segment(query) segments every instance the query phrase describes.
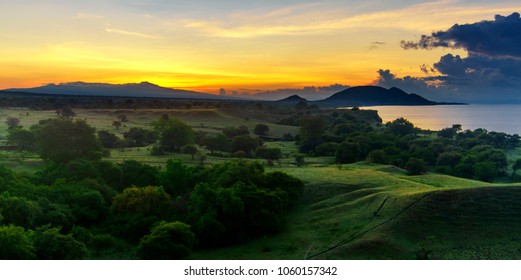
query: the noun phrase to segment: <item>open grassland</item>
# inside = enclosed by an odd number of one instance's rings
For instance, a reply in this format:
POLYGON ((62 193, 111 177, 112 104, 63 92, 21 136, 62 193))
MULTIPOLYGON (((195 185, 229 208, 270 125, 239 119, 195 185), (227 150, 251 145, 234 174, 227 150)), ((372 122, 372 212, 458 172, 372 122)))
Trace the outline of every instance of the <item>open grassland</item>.
POLYGON ((278 235, 262 238, 239 246, 196 253, 193 257, 201 259, 305 259, 420 259, 430 258, 439 259, 517 259, 521 257, 521 239, 517 233, 521 228, 521 187, 516 185, 497 185, 436 174, 417 176, 408 176, 395 167, 377 165, 356 164, 341 166, 311 166, 299 168, 284 168, 284 171, 308 182, 306 192, 296 209, 287 218, 288 222, 284 231, 278 235))
MULTIPOLYGON (((171 118, 178 119, 192 126, 196 131, 199 130, 216 133, 226 127, 241 126, 247 126, 251 132, 255 126, 260 123, 268 125, 270 129, 269 135, 273 137, 282 137, 286 132, 296 136, 299 127, 273 124, 274 117, 269 115, 247 110, 243 111, 235 109, 222 108, 212 108, 210 109, 139 109, 134 110, 130 109, 74 109, 77 118, 87 120, 87 122, 98 130, 107 130, 120 136, 131 127, 137 127, 150 128, 151 123, 159 119, 162 115, 166 114, 171 118), (112 125, 113 121, 118 120, 118 115, 125 115, 128 120, 118 130, 112 125)), ((37 111, 25 109, 2 109, 0 112, 0 140, 7 136, 7 126, 5 122, 8 117, 14 117, 20 119, 22 126, 29 127, 41 120, 56 117, 55 111, 37 111)))

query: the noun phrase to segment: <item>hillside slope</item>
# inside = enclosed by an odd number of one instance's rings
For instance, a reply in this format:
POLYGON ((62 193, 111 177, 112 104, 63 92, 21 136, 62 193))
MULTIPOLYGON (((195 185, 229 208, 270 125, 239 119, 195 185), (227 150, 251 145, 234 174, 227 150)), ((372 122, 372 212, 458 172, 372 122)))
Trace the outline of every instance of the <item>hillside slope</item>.
POLYGON ((260 240, 255 240, 243 245, 194 254, 193 258, 238 259, 440 259, 521 259, 521 238, 517 233, 521 228, 521 187, 513 185, 501 186, 436 174, 417 176, 406 176, 401 169, 388 166, 356 164, 339 168, 331 166, 284 169, 288 173, 308 181, 308 187, 299 207, 288 218, 288 225, 282 233, 260 240))

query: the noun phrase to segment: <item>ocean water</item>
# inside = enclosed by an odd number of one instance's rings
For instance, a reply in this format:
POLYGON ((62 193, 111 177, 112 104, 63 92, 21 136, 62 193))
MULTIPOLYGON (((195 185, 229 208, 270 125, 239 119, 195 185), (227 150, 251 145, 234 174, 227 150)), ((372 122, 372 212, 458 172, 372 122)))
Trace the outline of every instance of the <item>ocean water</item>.
POLYGON ((430 106, 382 106, 362 107, 365 109, 377 110, 384 123, 402 117, 406 118, 416 126, 424 129, 439 130, 446 127, 450 127, 454 124, 461 124, 464 130, 469 129, 484 128, 490 131, 505 132, 511 134, 521 134, 521 104, 472 104, 470 105, 452 105, 430 106))

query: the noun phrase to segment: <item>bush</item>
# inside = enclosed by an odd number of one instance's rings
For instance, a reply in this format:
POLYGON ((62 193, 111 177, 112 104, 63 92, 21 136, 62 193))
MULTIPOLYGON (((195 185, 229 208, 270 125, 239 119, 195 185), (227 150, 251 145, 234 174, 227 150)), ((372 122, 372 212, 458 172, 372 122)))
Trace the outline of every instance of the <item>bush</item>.
POLYGON ((28 235, 25 231, 24 228, 12 225, 4 226, 0 226, 0 259, 9 260, 22 260, 33 259, 35 256, 34 252, 35 250, 34 246, 28 235))
POLYGON ((138 248, 138 256, 143 259, 164 260, 183 259, 189 255, 196 241, 195 235, 191 230, 189 225, 179 222, 169 222, 171 223, 162 222, 151 230, 150 234, 143 237, 140 242, 138 248))
POLYGON ((383 150, 374 150, 368 153, 367 160, 369 163, 386 164, 388 162, 386 154, 383 150))
POLYGON ((84 243, 75 240, 71 234, 65 235, 61 234, 59 228, 51 228, 48 226, 44 226, 33 232, 31 236, 36 250, 36 258, 43 260, 76 260, 85 258, 87 254, 87 250, 84 243))
POLYGON ((427 172, 427 166, 423 160, 423 159, 414 158, 410 158, 407 162, 405 166, 405 168, 408 172, 409 175, 418 175, 423 174, 427 172))
POLYGON ((359 157, 361 153, 360 145, 356 143, 344 142, 338 146, 338 147, 335 155, 337 164, 338 163, 353 163, 359 160, 359 157))

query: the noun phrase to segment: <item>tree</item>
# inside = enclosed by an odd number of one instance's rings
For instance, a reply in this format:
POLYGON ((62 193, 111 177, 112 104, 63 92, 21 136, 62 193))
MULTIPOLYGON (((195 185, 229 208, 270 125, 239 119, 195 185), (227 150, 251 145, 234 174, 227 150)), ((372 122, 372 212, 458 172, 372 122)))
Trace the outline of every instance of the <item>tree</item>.
POLYGON ((308 152, 314 150, 316 146, 323 142, 322 138, 322 134, 325 132, 326 126, 324 119, 320 116, 307 116, 302 119, 300 123, 301 127, 300 132, 300 152, 308 152))
POLYGON ((27 198, 13 197, 0 197, 0 213, 3 218, 3 223, 7 224, 11 224, 24 227, 25 228, 31 228, 36 225, 37 220, 42 216, 42 210, 37 203, 26 199, 27 198))
POLYGON ((185 145, 194 143, 194 132, 190 126, 183 122, 178 120, 168 120, 164 126, 160 130, 160 137, 159 141, 161 146, 162 146, 167 150, 178 150, 185 145))
POLYGON ((14 145, 18 147, 22 150, 28 149, 30 150, 34 149, 34 148, 36 144, 35 134, 31 131, 23 129, 17 129, 19 128, 15 129, 10 129, 8 133, 9 133, 7 137, 7 143, 11 145, 14 145))
POLYGON ((122 125, 123 124, 119 121, 115 120, 114 122, 113 120, 112 126, 113 126, 117 129, 119 129, 122 125))
POLYGON ((391 122, 387 123, 387 127, 389 128, 390 132, 401 137, 406 135, 413 134, 417 132, 417 130, 411 122, 404 118, 399 118, 391 122))
POLYGON ((17 118, 12 117, 8 117, 6 121, 5 122, 9 130, 10 129, 18 128, 20 124, 20 120, 17 118))
POLYGON ((66 106, 56 110, 56 112, 57 116, 61 118, 65 118, 67 119, 72 118, 76 116, 76 114, 70 107, 66 106))
POLYGON ((85 244, 82 242, 78 241, 70 234, 65 235, 60 233, 60 228, 52 228, 49 226, 43 226, 31 233, 31 238, 34 244, 37 259, 44 260, 77 260, 85 258, 87 254, 87 250, 85 244))
POLYGON ((134 241, 138 241, 144 236, 150 232, 151 226, 160 221, 169 219, 173 212, 172 204, 169 195, 160 187, 149 186, 144 188, 132 187, 126 189, 121 193, 115 196, 110 209, 112 214, 109 224, 114 235, 134 241))
POLYGON ((236 138, 234 137, 240 136, 249 135, 249 131, 247 127, 245 126, 241 126, 237 128, 235 127, 228 127, 223 129, 223 134, 229 139, 236 138))
POLYGON ((142 187, 150 186, 154 186, 159 184, 159 169, 155 167, 145 164, 135 160, 127 160, 119 164, 121 171, 121 181, 118 190, 122 190, 129 187, 133 186, 142 187))
POLYGON ((2 225, 0 228, 0 259, 9 260, 22 260, 33 259, 35 256, 34 252, 35 248, 28 235, 22 227, 11 225, 2 225))
POLYGON ((452 151, 450 152, 444 152, 439 155, 437 159, 437 165, 445 166, 449 166, 453 169, 460 162, 463 157, 460 153, 452 151))
POLYGON ((231 144, 224 134, 220 133, 213 136, 206 137, 203 142, 205 147, 212 153, 216 151, 223 152, 229 152, 231 148, 231 144))
POLYGON ((423 174, 427 172, 427 166, 423 159, 420 159, 412 157, 407 162, 405 166, 405 168, 408 172, 409 175, 418 175, 423 174))
POLYGON ((105 148, 112 148, 116 147, 119 140, 120 140, 116 135, 105 130, 100 130, 102 131, 98 131, 98 138, 101 145, 105 148))
POLYGON ((163 260, 184 259, 191 253, 192 249, 196 242, 195 234, 192 231, 190 226, 181 222, 163 222, 151 229, 150 234, 143 237, 140 242, 138 248, 138 254, 142 259, 163 260))
POLYGON ((269 126, 268 126, 264 124, 257 124, 254 129, 254 134, 261 136, 265 136, 268 135, 269 129, 270 131, 269 126))
POLYGON ((382 150, 374 150, 368 153, 367 160, 369 163, 386 164, 387 162, 387 157, 386 153, 382 150))
POLYGON ((516 160, 512 167, 513 171, 513 173, 517 173, 518 170, 521 169, 521 158, 517 159, 516 160))
POLYGON ((439 137, 447 138, 451 139, 455 137, 457 133, 456 129, 452 128, 444 128, 437 133, 439 137))
POLYGON ((191 155, 191 159, 194 160, 194 157, 195 155, 198 151, 197 147, 194 145, 186 145, 181 148, 182 153, 189 154, 191 155))
POLYGON ((339 145, 335 154, 336 162, 339 163, 353 163, 359 160, 360 154, 361 154, 360 145, 356 143, 346 142, 344 142, 339 145))
POLYGON ((317 156, 331 156, 335 155, 336 149, 337 151, 338 144, 333 142, 328 142, 317 145, 315 148, 315 151, 317 156))
POLYGON ((474 168, 474 174, 477 179, 483 181, 490 182, 499 174, 498 167, 493 162, 487 161, 483 161, 485 162, 480 162, 475 165, 474 168))
POLYGON ((195 183, 195 177, 192 168, 188 166, 183 164, 180 160, 168 160, 166 164, 166 170, 160 174, 159 179, 160 183, 168 194, 169 194, 175 198, 186 194, 193 190, 195 183))
POLYGON ((300 167, 304 165, 305 161, 305 157, 302 155, 300 154, 295 156, 295 162, 298 167, 300 167))
POLYGON ((75 159, 84 159, 99 160, 102 154, 101 152, 102 148, 95 135, 95 129, 87 124, 84 120, 73 120, 63 119, 53 119, 38 129, 36 137, 37 141, 37 148, 42 159, 58 163, 66 163, 75 159))
POLYGON ((142 128, 132 127, 128 131, 123 133, 124 138, 128 141, 129 146, 134 147, 141 147, 149 145, 155 143, 157 140, 157 136, 156 132, 149 130, 144 129, 142 128))
POLYGON ((238 136, 234 138, 233 137, 232 146, 232 152, 234 152, 242 151, 250 156, 254 150, 259 146, 259 144, 258 140, 247 135, 241 135, 243 136, 238 136))
POLYGON ((278 148, 269 148, 265 146, 259 146, 256 151, 256 156, 260 158, 262 158, 266 160, 269 166, 273 166, 273 161, 278 161, 282 156, 282 151, 278 148))
POLYGON ((171 209, 170 196, 160 187, 149 186, 144 188, 134 187, 127 188, 121 193, 117 195, 113 198, 113 203, 111 206, 111 210, 113 214, 122 216, 129 215, 133 215, 154 216, 160 218, 167 218, 171 213, 171 209))

